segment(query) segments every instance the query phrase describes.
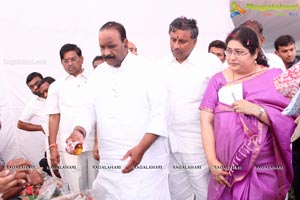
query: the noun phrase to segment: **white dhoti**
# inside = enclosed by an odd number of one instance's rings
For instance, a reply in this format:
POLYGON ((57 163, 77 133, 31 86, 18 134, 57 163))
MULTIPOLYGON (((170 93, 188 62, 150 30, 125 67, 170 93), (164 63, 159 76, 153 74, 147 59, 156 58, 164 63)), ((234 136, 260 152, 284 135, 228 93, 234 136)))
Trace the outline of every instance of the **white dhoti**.
POLYGON ((92 190, 93 184, 98 174, 98 170, 97 166, 99 165, 99 161, 95 160, 93 156, 93 152, 91 151, 86 151, 88 152, 83 152, 80 156, 79 162, 80 162, 81 173, 80 180, 80 187, 81 191, 88 190, 92 190))
POLYGON ((61 158, 61 162, 59 171, 61 175, 64 184, 68 184, 69 188, 71 192, 78 192, 90 189, 92 189, 92 184, 95 179, 97 175, 98 170, 93 167, 98 165, 96 160, 94 160, 93 156, 91 151, 83 152, 80 156, 74 155, 72 155, 64 151, 60 153, 61 158))
POLYGON ((176 153, 170 153, 170 172, 169 181, 171 196, 171 200, 194 200, 194 196, 196 199, 205 200, 207 199, 208 184, 209 176, 209 168, 206 160, 204 154, 176 153))
POLYGON ((121 171, 126 164, 127 164, 128 160, 124 161, 116 162, 117 164, 112 165, 107 162, 100 160, 100 166, 99 173, 96 180, 93 185, 93 191, 95 199, 107 200, 142 200, 170 200, 170 196, 168 184, 168 167, 167 162, 164 166, 160 165, 147 165, 141 164, 136 167, 133 171, 128 174, 122 174, 121 171), (115 169, 107 169, 109 168, 117 168, 115 169))

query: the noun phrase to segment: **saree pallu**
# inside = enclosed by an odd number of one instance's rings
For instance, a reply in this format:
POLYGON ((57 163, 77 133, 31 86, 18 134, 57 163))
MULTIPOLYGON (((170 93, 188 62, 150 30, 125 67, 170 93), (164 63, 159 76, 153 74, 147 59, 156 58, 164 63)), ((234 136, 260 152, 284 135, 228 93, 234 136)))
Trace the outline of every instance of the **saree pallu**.
POLYGON ((295 125, 292 118, 282 115, 281 112, 288 104, 289 100, 277 92, 272 82, 274 77, 280 74, 281 70, 271 69, 247 77, 233 82, 227 83, 222 73, 216 74, 211 80, 200 106, 201 110, 211 110, 214 114, 214 132, 217 158, 222 163, 229 174, 226 178, 232 186, 226 187, 215 183, 211 176, 209 183, 208 199, 284 199, 287 192, 289 190, 293 175, 292 168, 291 159, 290 138, 295 125), (259 121, 256 117, 234 112, 231 106, 218 102, 218 90, 224 86, 242 83, 244 99, 264 107, 270 121, 270 127, 259 121))

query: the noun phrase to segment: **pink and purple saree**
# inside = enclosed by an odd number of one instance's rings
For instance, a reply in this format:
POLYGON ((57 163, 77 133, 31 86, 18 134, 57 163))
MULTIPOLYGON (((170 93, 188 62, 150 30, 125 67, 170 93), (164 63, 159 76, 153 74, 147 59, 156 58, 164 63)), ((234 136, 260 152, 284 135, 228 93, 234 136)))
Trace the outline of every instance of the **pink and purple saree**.
POLYGON ((293 175, 291 159, 290 138, 295 126, 292 118, 282 115, 281 112, 288 104, 289 100, 276 91, 272 81, 277 76, 282 72, 278 69, 271 69, 262 71, 232 82, 227 82, 221 72, 216 74, 210 81, 199 109, 214 113, 214 132, 217 158, 230 173, 226 178, 232 187, 226 187, 216 184, 212 177, 210 177, 208 195, 208 199, 223 199, 284 199, 286 194, 289 190, 293 175), (234 112, 231 106, 219 102, 218 97, 218 92, 220 88, 230 85, 242 83, 243 91, 243 98, 247 100, 263 107, 267 114, 271 125, 269 126, 259 121, 256 117, 234 112))

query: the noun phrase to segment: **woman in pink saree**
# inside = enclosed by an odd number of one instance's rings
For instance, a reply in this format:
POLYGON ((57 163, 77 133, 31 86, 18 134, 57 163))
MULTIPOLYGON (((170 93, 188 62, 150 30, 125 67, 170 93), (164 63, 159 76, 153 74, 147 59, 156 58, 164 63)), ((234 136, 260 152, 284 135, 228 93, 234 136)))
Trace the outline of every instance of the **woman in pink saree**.
POLYGON ((251 29, 244 27, 238 27, 226 39, 227 48, 226 53, 227 60, 229 67, 223 71, 214 75, 210 81, 200 106, 201 112, 201 122, 202 138, 207 160, 209 164, 211 173, 209 184, 208 199, 220 199, 224 200, 229 199, 284 199, 289 189, 293 177, 291 159, 290 138, 295 126, 292 118, 282 115, 281 112, 288 104, 290 101, 275 90, 272 80, 283 71, 279 69, 268 69, 267 62, 259 51, 259 44, 256 34, 251 29))

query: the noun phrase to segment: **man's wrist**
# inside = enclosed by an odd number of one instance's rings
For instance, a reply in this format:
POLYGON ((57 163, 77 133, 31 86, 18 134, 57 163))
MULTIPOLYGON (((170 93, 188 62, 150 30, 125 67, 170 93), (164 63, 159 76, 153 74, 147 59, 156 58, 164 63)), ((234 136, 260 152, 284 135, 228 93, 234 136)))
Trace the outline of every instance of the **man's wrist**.
POLYGON ((82 134, 83 137, 87 136, 86 135, 86 131, 81 127, 76 127, 75 126, 74 131, 77 131, 82 134))
POLYGON ((55 143, 53 143, 49 145, 49 149, 52 150, 50 149, 56 148, 57 150, 58 145, 55 143))

